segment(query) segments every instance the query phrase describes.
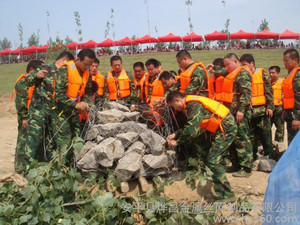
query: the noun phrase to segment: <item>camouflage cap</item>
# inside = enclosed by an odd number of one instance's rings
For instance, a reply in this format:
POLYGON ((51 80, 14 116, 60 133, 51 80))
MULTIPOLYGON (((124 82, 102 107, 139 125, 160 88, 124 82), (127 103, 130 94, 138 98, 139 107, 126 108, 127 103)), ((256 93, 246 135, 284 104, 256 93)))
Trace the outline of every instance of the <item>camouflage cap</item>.
POLYGON ((218 75, 226 76, 228 73, 225 67, 215 65, 214 68, 214 73, 218 75))

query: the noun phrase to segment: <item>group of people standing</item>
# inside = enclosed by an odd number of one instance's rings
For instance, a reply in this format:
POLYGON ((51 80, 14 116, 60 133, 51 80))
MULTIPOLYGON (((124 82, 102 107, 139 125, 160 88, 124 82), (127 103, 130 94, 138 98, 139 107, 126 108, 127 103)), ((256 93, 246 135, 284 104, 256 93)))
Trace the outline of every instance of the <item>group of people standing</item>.
POLYGON ((70 156, 82 146, 83 142, 81 137, 83 124, 89 120, 89 112, 99 109, 106 101, 115 101, 129 106, 131 111, 139 111, 149 117, 152 124, 156 127, 163 127, 165 122, 161 119, 164 112, 163 107, 167 107, 174 112, 172 120, 178 119, 182 121, 173 133, 166 137, 168 145, 187 152, 191 155, 202 160, 213 173, 214 190, 217 198, 231 200, 235 198, 225 174, 225 169, 221 162, 224 157, 229 156, 232 165, 226 169, 237 177, 249 177, 252 171, 253 161, 256 157, 258 144, 263 144, 264 154, 276 159, 273 149, 271 127, 273 122, 277 128, 275 138, 276 142, 283 142, 284 132, 284 119, 287 123, 288 137, 289 144, 300 127, 300 79, 299 54, 297 50, 291 49, 286 50, 283 55, 283 62, 288 72, 285 79, 279 78, 280 68, 276 66, 270 66, 268 74, 264 69, 256 67, 255 60, 252 54, 244 54, 239 59, 235 53, 228 54, 223 58, 216 58, 212 64, 206 65, 199 61, 195 62, 188 51, 182 50, 177 53, 176 58, 179 67, 178 74, 174 71, 164 71, 161 62, 153 57, 145 62, 134 62, 132 76, 122 66, 122 60, 120 56, 111 57, 110 62, 112 70, 104 76, 97 71, 100 63, 93 50, 84 49, 79 52, 76 61, 70 52, 62 52, 53 64, 47 65, 35 60, 28 63, 26 74, 22 75, 16 82, 15 88, 19 127, 18 141, 16 149, 16 171, 26 173, 34 160, 48 160, 54 157, 52 149, 57 149, 63 163, 70 163, 70 156))

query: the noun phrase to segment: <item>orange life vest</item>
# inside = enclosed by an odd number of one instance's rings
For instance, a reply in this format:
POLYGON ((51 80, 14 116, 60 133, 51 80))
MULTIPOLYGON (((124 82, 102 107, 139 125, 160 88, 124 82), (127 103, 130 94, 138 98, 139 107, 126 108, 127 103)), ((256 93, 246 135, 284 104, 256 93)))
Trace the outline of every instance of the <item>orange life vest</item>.
POLYGON ((117 79, 115 79, 111 71, 108 71, 107 78, 107 83, 109 94, 109 100, 118 100, 118 96, 121 99, 128 97, 131 93, 130 88, 130 80, 125 70, 123 68, 121 72, 117 79))
POLYGON ((216 78, 215 81, 215 88, 214 92, 215 94, 215 98, 218 102, 219 101, 221 100, 222 90, 224 78, 223 76, 220 76, 216 78))
POLYGON ((219 101, 225 102, 228 103, 232 103, 234 98, 234 95, 240 95, 240 93, 234 92, 234 83, 235 79, 242 69, 244 69, 248 71, 251 74, 247 66, 239 66, 239 67, 229 74, 224 78, 222 88, 222 92, 220 96, 219 101))
POLYGON ((138 81, 137 82, 136 76, 137 75, 133 74, 134 82, 135 90, 135 94, 137 97, 137 90, 139 87, 141 91, 141 95, 140 97, 143 102, 144 93, 145 89, 144 91, 144 85, 147 75, 148 74, 144 74, 142 78, 138 81))
POLYGON ((103 96, 104 94, 104 90, 105 80, 103 75, 99 73, 98 73, 94 76, 92 76, 92 80, 96 82, 98 86, 98 88, 97 92, 99 96, 103 96))
POLYGON ((68 85, 66 94, 73 100, 74 100, 83 96, 85 92, 85 88, 89 78, 89 72, 88 70, 83 73, 83 76, 80 75, 73 60, 72 60, 64 64, 67 66, 68 76, 68 85))
POLYGON ((294 107, 295 102, 293 85, 293 81, 295 76, 298 71, 300 71, 300 67, 296 67, 298 68, 294 68, 290 73, 284 80, 282 85, 283 97, 283 103, 284 109, 293 109, 294 107))
POLYGON ((252 90, 251 105, 254 106, 259 106, 264 105, 266 104, 266 100, 264 88, 263 73, 265 73, 264 69, 260 68, 257 68, 254 74, 252 74, 252 90))
POLYGON ((154 103, 153 102, 165 96, 165 90, 162 83, 159 79, 159 74, 157 77, 152 83, 153 84, 149 84, 149 81, 150 75, 148 75, 145 81, 145 91, 146 99, 148 99, 150 97, 150 106, 154 103), (150 96, 149 95, 149 88, 152 88, 152 91, 151 96, 150 96))
POLYGON ((208 92, 208 96, 209 98, 213 98, 213 90, 211 89, 212 87, 210 84, 210 78, 208 72, 202 62, 195 62, 187 69, 180 74, 180 92, 183 93, 184 93, 186 89, 189 85, 191 80, 191 77, 194 71, 197 67, 201 67, 205 72, 207 80, 207 89, 204 90, 200 90, 203 91, 208 92))
POLYGON ((195 101, 200 102, 203 106, 205 108, 212 112, 212 114, 211 118, 207 119, 203 119, 200 125, 199 126, 212 133, 215 133, 219 128, 224 129, 221 127, 221 123, 225 117, 229 114, 230 110, 219 102, 216 101, 205 97, 193 95, 189 95, 187 96, 186 97, 186 103, 195 101))
POLYGON ((283 79, 279 78, 274 84, 275 85, 272 85, 273 90, 273 94, 274 104, 275 106, 279 106, 283 104, 282 99, 282 89, 283 79))
MULTIPOLYGON (((27 110, 28 109, 31 103, 33 94, 35 87, 36 86, 30 86, 32 87, 27 87, 28 89, 28 98, 26 106, 27 110)), ((17 83, 22 79, 27 77, 29 75, 23 74, 20 76, 19 76, 15 83, 17 83)), ((16 90, 14 89, 12 94, 10 98, 10 103, 15 95, 16 97, 16 90)))

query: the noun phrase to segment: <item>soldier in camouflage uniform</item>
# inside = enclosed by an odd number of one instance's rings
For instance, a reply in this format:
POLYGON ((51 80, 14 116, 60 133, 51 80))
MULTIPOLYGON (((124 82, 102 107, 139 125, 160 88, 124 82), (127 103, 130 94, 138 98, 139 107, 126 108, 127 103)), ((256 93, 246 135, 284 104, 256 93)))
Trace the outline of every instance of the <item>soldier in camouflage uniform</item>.
MULTIPOLYGON (((219 103, 215 106, 217 108, 225 111, 223 119, 214 134, 212 132, 211 141, 211 147, 208 151, 204 152, 201 147, 202 143, 202 138, 198 138, 207 128, 200 127, 200 123, 202 125, 204 120, 210 120, 217 112, 209 111, 207 107, 210 103, 212 108, 213 108, 212 104, 216 104, 217 102, 210 99, 204 98, 205 101, 208 101, 207 105, 203 105, 203 103, 195 100, 191 101, 187 100, 190 96, 183 97, 185 96, 177 91, 173 91, 168 94, 167 99, 168 106, 172 107, 177 111, 181 111, 186 113, 188 118, 185 126, 167 137, 168 146, 186 145, 187 143, 191 143, 192 148, 188 150, 195 152, 196 158, 200 158, 210 169, 213 173, 212 177, 214 185, 215 192, 218 196, 219 199, 234 200, 234 195, 231 190, 229 182, 227 179, 223 165, 220 163, 222 158, 227 152, 237 133, 237 126, 234 117, 230 114, 229 110, 219 103)), ((192 96, 194 99, 200 98, 197 96, 192 96)), ((207 129, 210 129, 208 125, 207 129)))
POLYGON ((56 128, 53 127, 55 119, 54 113, 56 105, 55 101, 53 98, 54 87, 53 86, 57 78, 57 73, 59 68, 67 62, 74 59, 73 55, 68 52, 62 52, 57 58, 55 62, 46 66, 48 68, 42 67, 39 68, 33 72, 32 76, 28 77, 27 81, 27 85, 35 85, 35 90, 33 96, 32 105, 30 108, 30 120, 27 131, 27 142, 25 148, 27 167, 32 160, 48 160, 52 158, 53 150, 52 148, 55 148, 55 142, 52 142, 53 138, 55 141, 54 132, 56 128))
POLYGON ((282 117, 283 108, 282 103, 282 83, 283 79, 279 78, 280 74, 280 67, 276 66, 271 66, 269 69, 269 73, 271 78, 271 82, 273 89, 274 107, 273 116, 271 119, 271 127, 274 123, 276 128, 274 140, 278 142, 283 142, 284 141, 284 137, 285 131, 284 121, 282 117), (277 95, 275 97, 276 91, 281 92, 281 97, 280 99, 276 99, 277 95), (275 89, 275 84, 277 84, 278 82, 280 89, 278 90, 275 89))
POLYGON ((284 52, 283 56, 283 60, 285 67, 289 73, 283 82, 283 90, 284 120, 287 122, 288 140, 289 145, 299 130, 300 128, 300 75, 299 56, 299 52, 295 49, 289 49, 284 52))
MULTIPOLYGON (((261 85, 259 84, 254 84, 255 76, 259 76, 260 72, 263 80, 263 85, 264 89, 262 94, 265 95, 252 97, 251 104, 252 102, 252 106, 251 129, 252 140, 253 146, 253 156, 255 161, 257 158, 258 140, 261 140, 265 154, 272 158, 276 157, 274 155, 272 142, 271 119, 273 115, 274 106, 273 99, 273 91, 270 80, 271 80, 269 75, 265 73, 264 69, 256 69, 255 62, 254 58, 252 54, 245 54, 241 56, 240 61, 243 66, 247 66, 251 72, 254 79, 252 81, 253 85, 261 85), (265 103, 260 102, 259 104, 255 104, 256 98, 262 98, 263 96, 265 99, 265 103)), ((255 95, 254 90, 256 89, 252 89, 253 93, 251 94, 255 95)))
MULTIPOLYGON (((199 66, 193 71, 190 82, 187 88, 185 89, 184 94, 187 95, 198 95, 206 97, 210 97, 208 92, 209 88, 209 81, 206 74, 208 72, 199 66)), ((189 52, 185 50, 181 50, 177 53, 176 58, 177 62, 180 68, 183 72, 192 66, 195 63, 192 58, 189 52)), ((179 79, 176 85, 176 89, 179 90, 181 89, 181 84, 179 79)), ((181 77, 183 73, 180 74, 181 77)))
MULTIPOLYGON (((230 172, 238 171, 232 175, 234 176, 241 177, 248 177, 251 175, 253 154, 252 151, 252 146, 250 132, 250 123, 251 115, 250 102, 252 94, 251 83, 251 77, 250 72, 243 68, 242 68, 237 75, 233 81, 233 96, 231 102, 232 103, 222 100, 224 105, 230 109, 231 114, 235 117, 237 124, 238 129, 236 138, 234 142, 229 151, 231 156, 232 166, 229 170, 230 172)), ((229 78, 233 72, 240 68, 240 63, 237 56, 233 53, 229 53, 229 54, 225 56, 223 60, 225 67, 229 74, 227 75, 225 79, 229 79, 229 78)), ((227 86, 223 85, 223 92, 226 87, 227 86)))
POLYGON ((36 68, 44 62, 37 60, 33 60, 28 63, 26 70, 27 75, 21 75, 17 81, 15 85, 15 91, 16 96, 15 101, 15 106, 17 111, 18 119, 18 133, 16 149, 15 156, 15 168, 16 172, 20 173, 24 173, 26 164, 24 148, 26 143, 26 133, 28 129, 29 114, 28 109, 30 104, 33 89, 34 89, 33 85, 27 85, 27 80, 31 75, 36 68), (29 89, 30 91, 31 93, 29 93, 29 89))
POLYGON ((89 110, 89 106, 84 97, 84 92, 85 89, 83 85, 87 85, 85 87, 91 86, 92 81, 91 78, 91 74, 89 73, 89 69, 93 62, 96 57, 95 52, 90 49, 84 49, 79 52, 78 57, 75 61, 71 61, 71 63, 77 71, 82 78, 82 82, 80 86, 80 92, 83 90, 83 93, 78 93, 76 97, 72 99, 66 92, 72 89, 68 89, 69 84, 68 80, 69 74, 67 66, 63 66, 58 70, 57 74, 57 78, 55 84, 55 93, 56 107, 54 111, 54 126, 55 130, 53 132, 55 136, 55 141, 59 151, 63 153, 63 161, 67 163, 72 155, 72 151, 69 151, 71 147, 71 142, 74 147, 74 143, 81 142, 80 133, 79 111, 84 114, 89 110), (88 74, 88 79, 84 76, 88 74))
MULTIPOLYGON (((125 71, 127 76, 130 80, 130 95, 127 97, 121 99, 119 93, 120 87, 118 87, 118 82, 116 82, 117 89, 118 93, 117 96, 117 100, 114 100, 121 104, 124 104, 128 106, 131 106, 132 103, 135 95, 134 90, 134 83, 133 78, 130 74, 125 71)), ((121 74, 123 70, 122 63, 122 59, 120 56, 116 55, 111 57, 110 62, 112 69, 112 71, 110 71, 107 73, 111 72, 112 75, 115 80, 116 81, 121 74)), ((106 79, 106 83, 107 91, 105 88, 105 101, 111 101, 109 98, 109 92, 110 90, 108 88, 108 75, 107 75, 106 79)))

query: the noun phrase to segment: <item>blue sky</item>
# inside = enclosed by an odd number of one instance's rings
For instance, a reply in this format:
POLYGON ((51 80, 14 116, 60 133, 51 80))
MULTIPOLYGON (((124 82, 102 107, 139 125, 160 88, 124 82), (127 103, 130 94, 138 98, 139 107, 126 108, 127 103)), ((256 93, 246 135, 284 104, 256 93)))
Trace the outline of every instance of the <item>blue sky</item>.
MULTIPOLYGON (((21 21, 24 32, 24 39, 23 44, 27 47, 27 40, 32 33, 40 29, 40 44, 45 44, 49 38, 46 11, 50 13, 49 21, 52 39, 58 36, 64 40, 67 35, 75 41, 78 41, 74 16, 74 11, 79 11, 81 18, 83 37, 83 42, 93 39, 97 42, 104 40, 104 34, 106 25, 106 21, 110 19, 111 11, 112 7, 114 10, 114 18, 116 39, 120 39, 126 36, 130 37, 135 34, 140 37, 148 33, 147 15, 144 0, 54 0, 50 1, 46 0, 0 0, 0 39, 7 37, 13 44, 12 50, 19 45, 19 39, 17 27, 21 21)), ((269 23, 270 30, 276 32, 282 32, 287 28, 296 32, 300 32, 300 0, 226 0, 226 12, 221 0, 193 0, 193 4, 191 10, 191 17, 195 32, 202 35, 209 33, 215 30, 223 30, 226 19, 226 14, 230 21, 230 32, 235 32, 241 29, 251 32, 256 31, 262 19, 266 18, 269 23)), ((151 35, 157 37, 155 26, 158 30, 158 36, 166 35, 169 32, 183 36, 189 32, 188 15, 185 0, 148 0, 150 25, 150 31, 151 35)), ((112 30, 108 36, 113 39, 112 30)))

